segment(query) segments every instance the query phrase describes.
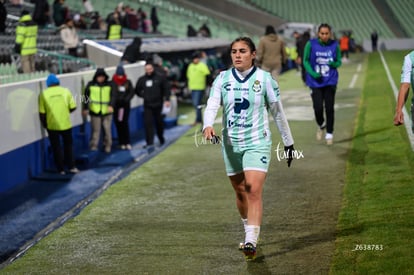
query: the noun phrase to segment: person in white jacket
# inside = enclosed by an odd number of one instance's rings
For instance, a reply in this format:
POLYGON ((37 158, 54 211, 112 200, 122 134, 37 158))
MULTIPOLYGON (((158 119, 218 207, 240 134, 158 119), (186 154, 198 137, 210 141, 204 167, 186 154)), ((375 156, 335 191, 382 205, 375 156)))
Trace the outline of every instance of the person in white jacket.
POLYGON ((79 40, 79 39, 76 28, 74 25, 73 19, 69 18, 70 19, 66 19, 65 23, 60 27, 60 35, 62 40, 64 44, 64 47, 68 54, 72 56, 77 57, 77 51, 79 40))

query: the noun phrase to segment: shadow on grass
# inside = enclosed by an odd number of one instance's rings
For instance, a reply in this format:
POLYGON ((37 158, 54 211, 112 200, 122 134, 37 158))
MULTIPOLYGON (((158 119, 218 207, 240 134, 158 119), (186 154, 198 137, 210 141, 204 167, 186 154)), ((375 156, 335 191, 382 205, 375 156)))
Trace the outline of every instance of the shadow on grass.
POLYGON ((329 231, 325 232, 322 232, 296 238, 287 239, 271 243, 266 243, 266 245, 276 245, 277 243, 281 243, 282 247, 280 251, 277 251, 268 255, 268 257, 279 256, 296 250, 300 250, 306 247, 322 243, 331 242, 335 241, 337 235, 335 231, 329 231))
POLYGON ((260 246, 258 246, 257 249, 257 255, 255 260, 253 261, 248 261, 247 264, 247 270, 249 274, 261 274, 265 275, 272 274, 265 260, 265 256, 262 251, 260 246))
POLYGON ((383 132, 390 129, 395 126, 388 126, 390 127, 385 127, 369 131, 364 132, 360 134, 355 135, 348 138, 339 140, 335 140, 335 143, 344 143, 352 141, 359 138, 365 137, 365 136, 378 133, 383 132))

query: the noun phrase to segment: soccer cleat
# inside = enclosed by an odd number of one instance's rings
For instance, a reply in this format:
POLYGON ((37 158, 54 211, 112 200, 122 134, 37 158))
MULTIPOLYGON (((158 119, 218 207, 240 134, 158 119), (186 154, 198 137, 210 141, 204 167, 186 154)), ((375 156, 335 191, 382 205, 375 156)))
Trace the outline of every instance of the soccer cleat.
POLYGON ((246 261, 251 261, 255 260, 256 256, 256 248, 253 244, 249 243, 245 243, 243 248, 243 252, 245 256, 246 261))

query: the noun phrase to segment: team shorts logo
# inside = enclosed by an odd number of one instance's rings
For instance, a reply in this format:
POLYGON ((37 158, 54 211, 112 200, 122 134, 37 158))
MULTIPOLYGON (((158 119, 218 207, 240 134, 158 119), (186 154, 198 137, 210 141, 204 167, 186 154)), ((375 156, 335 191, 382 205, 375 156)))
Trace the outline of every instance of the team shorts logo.
POLYGON ((261 91, 261 85, 259 80, 255 80, 254 84, 253 84, 252 88, 255 93, 257 93, 261 91))
POLYGON ((260 160, 262 163, 267 164, 268 161, 266 156, 262 156, 260 160))

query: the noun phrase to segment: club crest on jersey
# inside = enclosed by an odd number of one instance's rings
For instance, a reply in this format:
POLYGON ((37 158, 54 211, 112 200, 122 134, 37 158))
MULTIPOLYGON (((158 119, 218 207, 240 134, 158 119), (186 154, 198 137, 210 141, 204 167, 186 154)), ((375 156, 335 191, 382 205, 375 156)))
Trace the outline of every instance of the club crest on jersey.
POLYGON ((255 80, 254 84, 253 84, 252 88, 255 93, 257 93, 261 91, 261 85, 259 80, 255 80))

